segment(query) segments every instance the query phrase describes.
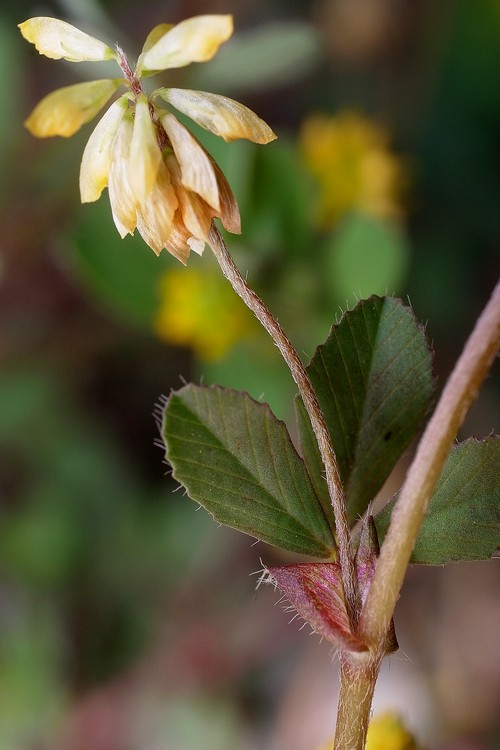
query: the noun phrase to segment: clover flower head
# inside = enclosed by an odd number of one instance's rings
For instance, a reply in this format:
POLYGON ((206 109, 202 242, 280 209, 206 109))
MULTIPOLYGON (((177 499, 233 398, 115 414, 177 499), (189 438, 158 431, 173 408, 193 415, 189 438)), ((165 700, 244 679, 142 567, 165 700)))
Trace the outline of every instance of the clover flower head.
POLYGON ((19 25, 22 35, 47 57, 75 62, 116 60, 122 74, 119 78, 95 80, 58 89, 41 100, 24 123, 36 137, 71 136, 94 117, 109 102, 120 87, 125 85, 126 91, 111 104, 94 129, 85 147, 80 168, 80 193, 82 203, 96 201, 107 186, 114 221, 120 235, 133 234, 136 229, 157 255, 164 248, 185 264, 192 249, 201 255, 207 241, 212 219, 218 217, 229 232, 241 232, 238 205, 228 183, 219 167, 198 141, 168 108, 173 108, 227 141, 242 137, 263 145, 276 137, 267 124, 245 106, 229 98, 205 92, 161 87, 148 94, 143 88, 143 79, 164 70, 210 60, 233 32, 231 15, 200 15, 175 24, 160 24, 149 33, 134 70, 119 46, 114 49, 63 21, 47 17, 32 18, 19 25))

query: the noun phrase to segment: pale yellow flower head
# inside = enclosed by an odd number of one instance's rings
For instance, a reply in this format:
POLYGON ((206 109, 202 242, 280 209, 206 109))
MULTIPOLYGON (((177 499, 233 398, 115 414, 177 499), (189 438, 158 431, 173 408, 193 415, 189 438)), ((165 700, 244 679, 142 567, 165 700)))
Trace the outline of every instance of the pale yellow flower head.
POLYGON ((78 84, 57 90, 43 98, 24 123, 36 137, 71 136, 94 117, 111 99, 121 85, 127 90, 114 101, 95 127, 84 150, 80 171, 80 191, 82 203, 96 201, 107 186, 114 222, 121 236, 138 232, 157 255, 164 248, 185 264, 192 250, 202 254, 213 218, 219 218, 228 231, 240 233, 239 211, 235 198, 221 170, 197 140, 168 108, 172 107, 227 141, 242 137, 263 145, 276 137, 267 124, 245 106, 226 97, 204 92, 162 87, 147 95, 141 80, 161 71, 211 59, 233 32, 232 16, 227 15, 200 15, 175 24, 159 24, 148 35, 134 71, 119 46, 114 49, 63 21, 46 17, 32 18, 19 25, 22 35, 47 57, 75 62, 115 60, 121 70, 122 77, 78 84))

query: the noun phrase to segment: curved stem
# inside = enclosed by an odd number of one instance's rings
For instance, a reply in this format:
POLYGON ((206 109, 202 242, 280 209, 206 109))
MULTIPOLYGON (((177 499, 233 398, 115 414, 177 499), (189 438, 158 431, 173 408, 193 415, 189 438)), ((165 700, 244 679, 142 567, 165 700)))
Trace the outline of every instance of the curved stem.
POLYGON ((421 524, 430 498, 458 431, 471 404, 474 400, 500 346, 500 281, 495 288, 489 301, 477 322, 452 373, 423 435, 392 515, 391 522, 381 549, 374 577, 360 617, 359 634, 372 648, 381 649, 399 594, 421 524))
POLYGON ((343 491, 336 460, 329 433, 315 393, 305 369, 296 351, 278 322, 270 312, 257 294, 249 287, 237 268, 218 229, 212 224, 210 235, 210 245, 224 275, 228 280, 237 294, 255 315, 276 344, 290 370, 306 408, 318 445, 325 469, 326 479, 335 517, 335 526, 340 564, 347 608, 353 627, 355 626, 356 603, 357 599, 355 571, 350 548, 350 534, 343 491))

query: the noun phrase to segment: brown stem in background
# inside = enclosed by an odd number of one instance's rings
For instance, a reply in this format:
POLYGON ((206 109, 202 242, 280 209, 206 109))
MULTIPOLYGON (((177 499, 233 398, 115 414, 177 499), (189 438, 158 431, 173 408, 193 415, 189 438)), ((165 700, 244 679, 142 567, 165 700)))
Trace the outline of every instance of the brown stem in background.
POLYGON ((218 229, 212 224, 209 240, 212 249, 224 275, 232 285, 233 289, 254 314, 276 344, 289 368, 297 386, 310 420, 318 445, 325 469, 326 479, 335 517, 335 527, 342 578, 347 608, 353 629, 356 625, 357 591, 354 564, 350 548, 350 533, 343 490, 336 460, 329 433, 315 393, 305 369, 296 351, 278 322, 270 312, 257 294, 249 287, 237 268, 218 229))

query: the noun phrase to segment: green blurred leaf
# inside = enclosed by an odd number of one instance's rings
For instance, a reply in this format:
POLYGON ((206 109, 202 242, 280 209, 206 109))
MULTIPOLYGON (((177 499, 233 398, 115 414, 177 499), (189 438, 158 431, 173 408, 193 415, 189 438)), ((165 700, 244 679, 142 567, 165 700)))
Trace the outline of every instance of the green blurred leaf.
MULTIPOLYGON (((0 378, 0 402, 2 406, 2 419, 0 423, 0 473, 4 503, 2 523, 0 527, 0 563, 4 569, 27 584, 62 592, 70 585, 73 577, 79 575, 88 551, 91 547, 93 559, 97 559, 99 547, 108 551, 111 537, 116 537, 128 520, 141 488, 129 466, 125 465, 103 431, 95 429, 72 402, 64 384, 40 370, 32 363, 30 372, 18 370, 4 372, 0 378), (44 425, 44 440, 35 440, 31 447, 26 447, 26 435, 33 433, 33 425, 44 425)), ((102 583, 102 574, 97 580, 102 583)))
MULTIPOLYGON (((489 438, 482 441, 468 440, 453 448, 447 460, 428 507, 410 562, 417 564, 442 564, 454 561, 489 559, 500 546, 500 438, 489 438)), ((393 507, 397 500, 397 496, 374 518, 381 543, 387 531, 393 507)))
POLYGON ((243 719, 229 692, 215 695, 206 691, 192 691, 182 692, 178 691, 168 699, 168 705, 158 712, 161 718, 155 735, 151 732, 151 725, 155 717, 149 720, 150 735, 159 736, 164 747, 173 748, 183 748, 183 750, 196 750, 201 747, 205 750, 220 750, 220 748, 231 748, 239 746, 244 728, 243 719))
MULTIPOLYGON (((18 43, 18 30, 0 15, 0 83, 2 94, 0 101, 0 146, 3 152, 3 165, 10 155, 6 149, 14 139, 15 134, 19 132, 21 116, 21 103, 19 93, 23 88, 22 80, 24 76, 24 72, 20 53, 21 49, 18 43)), ((3 166, 0 176, 2 183, 6 174, 3 166)))
POLYGON ((328 269, 332 287, 336 298, 351 300, 353 294, 365 299, 372 294, 384 295, 388 292, 394 293, 401 285, 408 266, 409 254, 407 240, 402 229, 395 223, 359 213, 351 213, 330 237, 328 252, 328 269))
POLYGON ((315 494, 304 465, 294 448, 284 424, 276 419, 267 405, 256 402, 247 394, 217 387, 206 388, 190 384, 171 395, 166 405, 162 432, 166 446, 166 455, 173 468, 173 475, 186 489, 190 497, 204 506, 218 521, 274 545, 296 552, 325 558, 329 557, 334 547, 331 531, 315 494))
POLYGON ((67 643, 57 618, 57 610, 47 598, 28 597, 24 589, 17 593, 10 584, 4 587, 4 601, 0 613, 0 632, 2 640, 0 657, 0 747, 12 749, 50 745, 54 729, 63 719, 68 702, 68 694, 64 680, 63 649, 60 643, 67 643))
POLYGON ((251 236, 256 248, 263 244, 272 250, 274 260, 277 246, 281 251, 284 247, 288 257, 292 253, 298 256, 308 256, 310 252, 312 237, 309 209, 308 178, 300 162, 295 145, 284 137, 256 153, 256 166, 252 191, 252 211, 248 213, 251 226, 251 236))
POLYGON ((269 342, 265 332, 258 330, 257 336, 239 342, 221 359, 214 362, 204 362, 198 365, 197 369, 201 382, 215 383, 248 393, 258 401, 265 401, 278 418, 285 419, 289 412, 290 403, 293 398, 296 388, 289 371, 276 347, 269 347, 269 342))
POLYGON ((158 258, 138 236, 121 239, 112 221, 109 204, 104 195, 99 202, 83 206, 81 210, 81 220, 72 234, 72 242, 69 248, 67 259, 75 274, 92 295, 96 297, 107 306, 136 323, 149 326, 158 306, 157 291, 158 276, 166 269, 168 261, 163 257, 158 258))
POLYGON ((318 32, 313 25, 300 21, 281 20, 243 32, 237 33, 219 52, 216 58, 207 65, 199 66, 193 73, 190 82, 190 87, 219 91, 219 93, 234 92, 259 91, 286 84, 305 77, 320 62, 321 56, 318 32))
MULTIPOLYGON (((318 348, 307 369, 326 420, 338 461, 341 477, 345 487, 349 516, 353 521, 363 513, 416 433, 430 404, 432 389, 431 355, 422 328, 418 325, 410 308, 403 306, 399 300, 374 296, 344 314, 339 324, 333 326, 325 343, 318 348)), ((307 466, 314 479, 314 486, 318 492, 322 486, 324 503, 325 484, 318 470, 319 465, 315 444, 310 436, 310 425, 303 409, 297 411, 302 446, 307 466)))
POLYGON ((81 685, 106 679, 131 663, 141 650, 164 592, 176 585, 179 566, 186 565, 211 525, 204 513, 188 520, 187 509, 179 496, 166 505, 158 490, 143 482, 137 466, 121 448, 122 433, 116 431, 114 441, 102 409, 85 408, 70 390, 71 376, 52 365, 42 369, 36 359, 25 360, 24 367, 0 372, 0 511, 0 565, 5 581, 9 581, 9 607, 0 608, 0 635, 4 648, 0 656, 0 717, 0 748, 29 747, 41 741, 45 720, 56 708, 56 695, 46 673, 54 654, 43 664, 31 650, 42 645, 42 616, 24 639, 20 637, 28 620, 25 611, 16 614, 13 599, 20 590, 22 607, 41 601, 44 616, 53 604, 58 629, 49 631, 59 649, 72 635, 73 611, 87 624, 73 658, 81 685), (41 716, 36 705, 37 695, 53 695, 49 706, 44 700, 41 716), (18 730, 17 740, 8 732, 18 730), (13 643, 9 623, 16 636, 13 643), (20 659, 19 648, 27 650, 20 659))

